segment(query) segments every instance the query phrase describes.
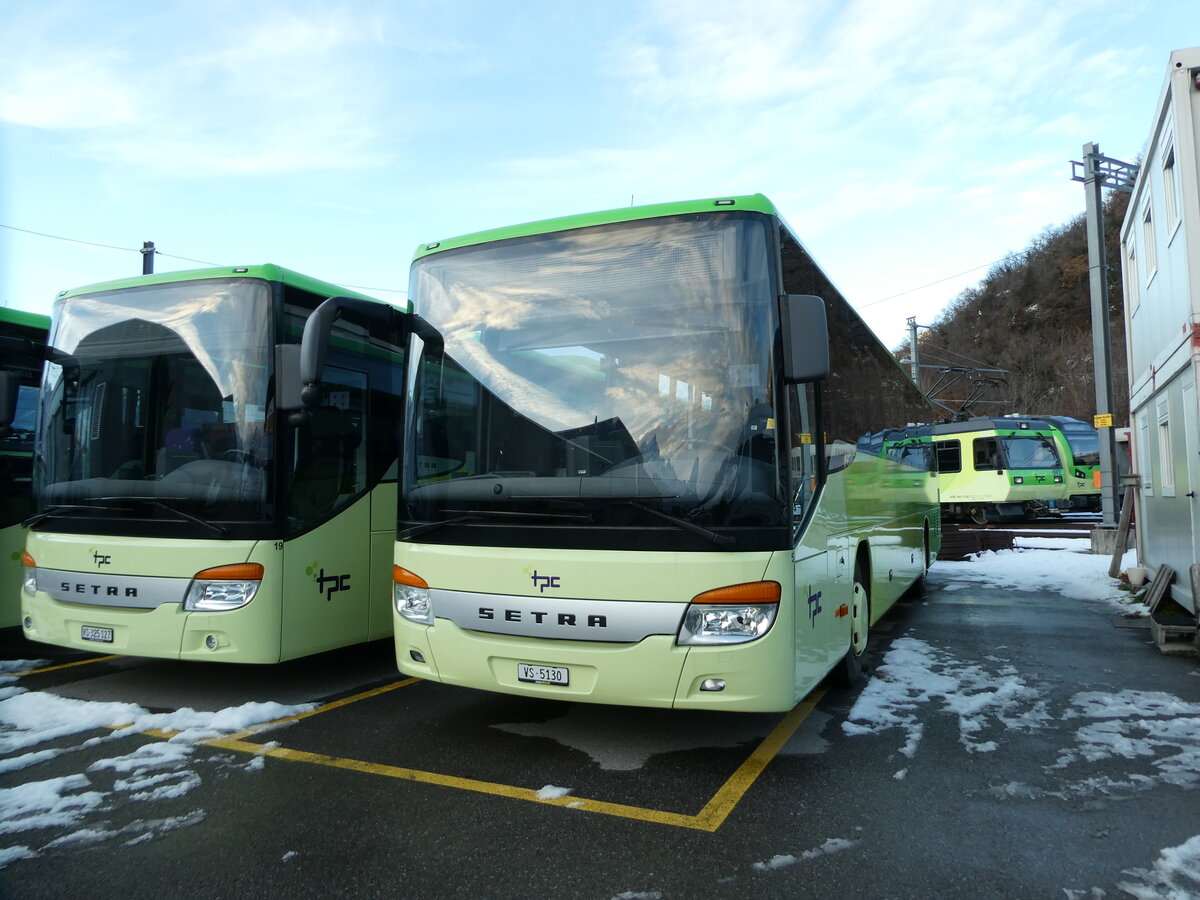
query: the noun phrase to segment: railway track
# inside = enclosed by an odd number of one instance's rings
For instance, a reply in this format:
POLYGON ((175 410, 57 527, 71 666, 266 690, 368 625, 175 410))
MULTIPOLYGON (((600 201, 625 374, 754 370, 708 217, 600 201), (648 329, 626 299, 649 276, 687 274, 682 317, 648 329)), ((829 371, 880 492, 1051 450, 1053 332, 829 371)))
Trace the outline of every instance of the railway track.
POLYGON ((944 522, 942 528, 942 545, 937 558, 941 560, 962 560, 971 554, 987 550, 1013 549, 1015 538, 1055 537, 1060 538, 1089 538, 1092 528, 1102 523, 1101 515, 1073 515, 1068 518, 1046 518, 1028 522, 1005 522, 984 524, 944 522))

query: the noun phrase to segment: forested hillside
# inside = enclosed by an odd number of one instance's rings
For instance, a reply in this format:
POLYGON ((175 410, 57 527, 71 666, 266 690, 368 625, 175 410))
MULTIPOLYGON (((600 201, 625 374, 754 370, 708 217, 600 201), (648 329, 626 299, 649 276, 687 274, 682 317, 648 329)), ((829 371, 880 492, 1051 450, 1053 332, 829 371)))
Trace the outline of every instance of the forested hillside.
MULTIPOLYGON (((968 412, 983 415, 1003 415, 1011 413, 1068 415, 1090 422, 1095 412, 1095 401, 1086 225, 1083 214, 1068 224, 1040 234, 1025 251, 994 267, 977 288, 966 290, 947 307, 929 329, 918 332, 922 388, 954 409, 973 396, 968 412), (924 366, 1007 370, 1007 374, 934 370, 924 366)), ((1119 232, 1129 195, 1114 191, 1107 200, 1105 212, 1115 422, 1127 422, 1128 408, 1119 232)), ((897 359, 908 359, 907 341, 897 352, 897 359)))

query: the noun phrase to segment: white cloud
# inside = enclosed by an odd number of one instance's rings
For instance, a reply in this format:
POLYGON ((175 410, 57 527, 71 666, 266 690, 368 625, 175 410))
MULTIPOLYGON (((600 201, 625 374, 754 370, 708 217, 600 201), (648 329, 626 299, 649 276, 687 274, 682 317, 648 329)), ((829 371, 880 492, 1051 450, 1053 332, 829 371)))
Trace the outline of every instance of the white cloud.
POLYGON ((43 129, 87 132, 76 139, 75 152, 112 164, 138 168, 144 175, 276 174, 314 169, 378 165, 391 157, 392 151, 379 139, 379 87, 360 66, 360 54, 378 50, 379 29, 358 27, 358 20, 333 9, 307 15, 263 9, 256 17, 241 16, 236 28, 223 24, 218 10, 209 19, 195 19, 188 10, 175 8, 148 20, 142 30, 128 26, 119 39, 82 35, 66 47, 43 33, 44 23, 23 23, 30 42, 23 55, 9 61, 0 77, 0 119, 43 129))

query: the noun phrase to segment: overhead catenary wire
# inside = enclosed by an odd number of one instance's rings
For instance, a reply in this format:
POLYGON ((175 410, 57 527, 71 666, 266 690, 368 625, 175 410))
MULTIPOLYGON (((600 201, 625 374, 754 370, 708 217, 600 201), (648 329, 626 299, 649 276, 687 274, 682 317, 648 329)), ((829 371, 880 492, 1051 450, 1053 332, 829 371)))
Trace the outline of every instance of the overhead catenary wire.
POLYGON ((944 277, 936 280, 886 297, 860 304, 854 304, 855 308, 859 310, 908 295, 916 292, 963 276, 979 270, 992 267, 1002 263, 1018 260, 1027 255, 1027 252, 1011 253, 1000 259, 992 262, 979 265, 955 274, 944 277))

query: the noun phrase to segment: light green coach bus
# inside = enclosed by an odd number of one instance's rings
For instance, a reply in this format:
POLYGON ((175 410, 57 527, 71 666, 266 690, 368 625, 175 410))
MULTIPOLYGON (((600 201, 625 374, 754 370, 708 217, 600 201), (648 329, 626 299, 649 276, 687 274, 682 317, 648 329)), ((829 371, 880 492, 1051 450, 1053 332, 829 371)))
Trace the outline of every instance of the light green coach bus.
POLYGON ((20 620, 20 598, 16 588, 21 582, 21 557, 24 547, 25 534, 21 524, 32 512, 32 456, 37 394, 49 317, 4 307, 0 309, 0 485, 0 572, 0 628, 16 627, 20 620))
POLYGON ((41 390, 34 474, 36 512, 27 522, 24 581, 11 587, 21 593, 23 634, 36 641, 94 651, 185 660, 272 663, 391 635, 391 564, 394 536, 405 310, 277 266, 263 265, 148 275, 66 291, 55 302, 41 390), (324 336, 323 382, 309 387, 302 405, 300 348, 304 329, 313 327, 324 336), (351 321, 338 315, 343 304, 374 312, 351 321))
POLYGON ((870 627, 924 572, 940 546, 940 520, 931 449, 899 435, 909 424, 933 421, 933 408, 809 256, 766 197, 757 195, 629 208, 511 227, 423 245, 411 266, 410 301, 439 336, 415 340, 410 350, 405 448, 395 560, 395 647, 403 673, 450 684, 550 699, 659 707, 753 711, 787 710, 832 672, 856 681, 870 627))

